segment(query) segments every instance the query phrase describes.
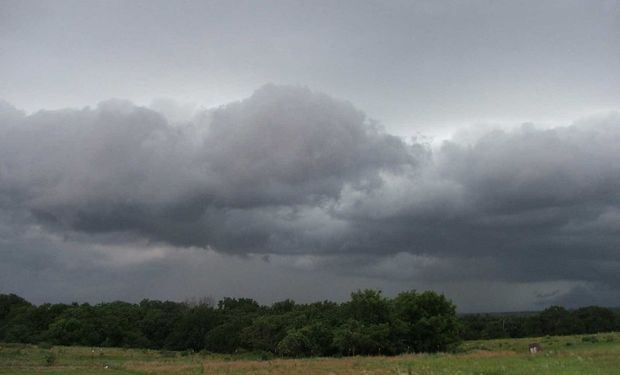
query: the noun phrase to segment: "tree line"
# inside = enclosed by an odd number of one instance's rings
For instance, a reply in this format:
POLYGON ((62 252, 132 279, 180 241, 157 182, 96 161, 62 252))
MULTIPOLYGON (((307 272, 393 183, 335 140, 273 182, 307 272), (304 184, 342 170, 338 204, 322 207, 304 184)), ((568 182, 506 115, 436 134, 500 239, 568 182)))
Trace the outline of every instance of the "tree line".
POLYGON ((447 350, 458 341, 458 320, 455 313, 455 306, 443 296, 432 292, 404 292, 392 299, 386 298, 378 291, 366 290, 352 293, 349 301, 340 304, 328 301, 306 304, 298 304, 290 300, 280 301, 268 306, 262 306, 252 299, 242 298, 224 298, 215 305, 206 302, 182 303, 145 300, 137 304, 122 302, 94 304, 44 304, 36 306, 15 295, 0 295, 0 341, 68 345, 138 347, 157 349, 207 351, 222 353, 233 353, 241 351, 263 352, 283 356, 319 356, 371 354, 395 354, 408 351, 431 352, 447 350))
POLYGON ((34 305, 15 294, 0 294, 0 342, 43 343, 58 345, 133 347, 156 349, 204 351, 224 353, 255 352, 289 357, 394 354, 409 352, 434 352, 452 350, 463 339, 536 336, 540 335, 586 333, 620 330, 620 316, 612 310, 596 307, 568 311, 560 307, 552 307, 538 314, 520 315, 500 315, 474 314, 457 316, 454 304, 442 295, 429 291, 424 292, 408 291, 391 298, 384 297, 379 290, 365 290, 352 293, 349 301, 342 303, 326 301, 307 304, 298 304, 290 300, 280 301, 268 306, 260 306, 255 300, 246 298, 225 298, 215 304, 208 301, 180 302, 144 300, 139 303, 116 302, 95 304, 50 304, 34 305))
POLYGON ((620 311, 597 306, 589 306, 571 310, 558 306, 552 306, 542 311, 535 313, 475 314, 468 314, 460 316, 460 337, 465 340, 533 337, 551 335, 591 334, 601 332, 620 331, 620 311))

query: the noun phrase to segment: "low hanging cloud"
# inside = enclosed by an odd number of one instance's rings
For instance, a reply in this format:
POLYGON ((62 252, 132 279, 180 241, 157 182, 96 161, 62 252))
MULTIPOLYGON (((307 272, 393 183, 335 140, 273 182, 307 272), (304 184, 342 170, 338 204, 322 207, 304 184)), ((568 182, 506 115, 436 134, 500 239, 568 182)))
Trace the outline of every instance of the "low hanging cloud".
POLYGON ((272 254, 274 261, 297 255, 296 265, 356 275, 401 280, 483 280, 509 282, 575 281, 619 290, 620 208, 620 115, 612 114, 550 129, 541 129, 529 124, 513 130, 494 130, 467 137, 455 137, 436 147, 390 135, 351 104, 301 87, 266 85, 244 100, 198 113, 191 121, 170 124, 161 113, 123 101, 111 100, 83 110, 42 111, 27 115, 6 103, 0 104, 0 215, 5 221, 86 242, 143 241, 179 247, 207 248, 224 254, 272 254))

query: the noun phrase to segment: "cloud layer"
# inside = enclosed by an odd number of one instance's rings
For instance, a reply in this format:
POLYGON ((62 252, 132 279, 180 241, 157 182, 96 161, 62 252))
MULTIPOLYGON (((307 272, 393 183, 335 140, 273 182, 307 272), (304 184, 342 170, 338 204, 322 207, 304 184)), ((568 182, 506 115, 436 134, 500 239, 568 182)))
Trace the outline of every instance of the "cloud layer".
POLYGON ((170 124, 160 112, 114 99, 83 110, 42 111, 27 115, 5 103, 0 104, 0 211, 3 257, 18 258, 29 251, 15 245, 32 241, 32 232, 57 239, 94 246, 163 246, 208 249, 223 254, 264 257, 265 262, 286 263, 287 267, 369 278, 413 282, 565 283, 582 297, 586 289, 620 290, 620 162, 620 116, 616 114, 587 119, 563 127, 541 128, 528 124, 512 130, 494 130, 458 135, 438 146, 392 136, 351 104, 301 87, 266 85, 242 101, 198 113, 190 122, 170 124))

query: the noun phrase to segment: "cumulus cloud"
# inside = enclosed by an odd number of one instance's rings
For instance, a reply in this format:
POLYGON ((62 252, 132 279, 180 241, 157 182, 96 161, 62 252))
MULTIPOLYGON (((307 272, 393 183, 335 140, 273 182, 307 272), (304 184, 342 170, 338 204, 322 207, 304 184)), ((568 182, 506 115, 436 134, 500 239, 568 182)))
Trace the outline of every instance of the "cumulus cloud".
POLYGON ((478 279, 538 282, 548 280, 596 280, 619 287, 617 276, 618 239, 614 228, 618 225, 617 212, 620 201, 620 153, 617 146, 620 135, 620 116, 614 114, 552 129, 537 129, 529 125, 513 130, 488 132, 469 142, 446 141, 416 170, 390 179, 379 189, 343 202, 338 213, 360 227, 360 248, 431 255, 443 259, 439 273, 457 278, 465 276, 478 279), (478 264, 483 258, 492 264, 482 267, 478 264), (452 262, 454 267, 443 267, 452 262))
POLYGON ((248 248, 270 250, 267 241, 277 242, 284 237, 295 237, 294 232, 313 231, 303 225, 321 226, 316 217, 329 215, 316 209, 338 199, 345 186, 356 191, 376 189, 382 182, 380 174, 384 171, 396 171, 416 163, 411 148, 400 139, 384 132, 350 104, 300 87, 265 86, 245 100, 202 113, 184 126, 172 126, 157 112, 117 100, 102 103, 93 109, 53 111, 43 111, 27 116, 9 107, 3 113, 0 154, 2 162, 0 189, 6 206, 13 205, 25 210, 38 220, 52 228, 88 232, 133 232, 148 238, 186 246, 216 246, 222 251, 234 251, 248 248))
POLYGON ((98 243, 102 246, 153 243, 159 246, 203 248, 225 254, 268 255, 269 262, 307 270, 328 270, 335 273, 402 281, 490 281, 527 283, 562 282, 571 285, 599 285, 616 290, 620 289, 618 260, 620 216, 620 116, 616 114, 584 120, 562 127, 540 129, 533 125, 453 138, 436 147, 391 135, 349 103, 301 87, 266 85, 244 100, 197 113, 189 121, 171 123, 159 112, 114 99, 82 110, 42 111, 27 115, 6 103, 0 103, 0 214, 5 222, 13 222, 4 238, 24 238, 19 228, 29 228, 84 243, 98 243))

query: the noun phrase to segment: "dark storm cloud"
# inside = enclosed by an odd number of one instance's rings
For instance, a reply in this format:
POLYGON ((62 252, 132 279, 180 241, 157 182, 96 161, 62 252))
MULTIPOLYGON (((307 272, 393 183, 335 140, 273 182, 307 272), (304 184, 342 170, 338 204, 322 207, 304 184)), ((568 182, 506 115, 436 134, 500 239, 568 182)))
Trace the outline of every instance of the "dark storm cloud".
MULTIPOLYGON (((345 185, 356 191, 372 190, 381 184, 380 172, 395 172, 414 163, 414 149, 398 138, 385 133, 350 104, 302 88, 265 86, 248 99, 203 113, 193 123, 171 127, 159 113, 121 101, 108 101, 93 109, 40 112, 27 116, 7 106, 3 113, 0 164, 2 200, 9 206, 18 206, 52 229, 88 232, 135 232, 148 238, 178 245, 215 246, 222 251, 267 251, 278 241, 297 241, 298 234, 310 230, 301 226, 312 221, 303 211, 316 209, 338 199, 345 185)), ((319 212, 310 216, 327 214, 319 212)))
POLYGON ((620 98, 620 2, 607 0, 527 1, 307 1, 99 1, 0 1, 0 99, 0 136, 0 290, 39 294, 35 299, 80 297, 96 302, 100 290, 111 298, 175 297, 214 284, 224 292, 244 296, 311 298, 345 297, 349 291, 366 286, 396 292, 410 287, 438 289, 471 309, 525 309, 552 302, 588 301, 589 292, 600 302, 619 294, 620 164, 618 115, 589 117, 617 109, 620 98), (298 87, 266 86, 240 102, 266 81, 300 83, 356 103, 350 103, 298 87), (50 110, 69 106, 80 108, 115 96, 130 100, 106 100, 94 108, 50 110), (387 130, 369 118, 380 118, 387 130), (313 289, 317 278, 324 286, 313 289))
MULTIPOLYGON (((273 254, 268 260, 307 270, 325 270, 338 274, 402 281, 492 281, 508 283, 566 282, 564 292, 581 283, 619 290, 620 206, 620 118, 617 113, 546 130, 528 124, 513 130, 494 130, 456 137, 436 147, 392 136, 350 104, 304 88, 268 85, 255 92, 250 98, 198 114, 190 123, 171 124, 157 112, 122 101, 107 101, 93 109, 42 111, 28 116, 6 104, 0 105, 0 212, 5 221, 13 223, 2 236, 17 243, 31 231, 95 246, 147 241, 158 246, 201 247, 232 254, 273 254)), ((11 254, 11 263, 20 262, 20 249, 11 254)))
POLYGON ((379 182, 379 170, 398 170, 402 165, 411 164, 414 160, 407 147, 399 138, 386 134, 365 119, 365 115, 348 103, 337 101, 325 95, 312 93, 308 90, 291 87, 266 86, 259 90, 248 100, 226 106, 212 112, 208 133, 205 139, 205 159, 218 179, 219 189, 217 193, 218 197, 229 197, 224 204, 231 207, 247 205, 308 203, 326 198, 338 198, 345 183, 351 184, 357 189, 379 182))
POLYGON ((512 131, 490 131, 470 141, 450 141, 443 144, 428 162, 407 177, 399 176, 375 191, 355 199, 342 206, 340 213, 359 227, 359 248, 369 252, 376 250, 431 255, 445 260, 424 267, 428 271, 436 267, 437 274, 479 279, 515 281, 574 280, 597 280, 619 288, 618 267, 620 184, 620 152, 617 146, 620 136, 620 118, 615 114, 559 128, 540 130, 528 125, 512 131))

